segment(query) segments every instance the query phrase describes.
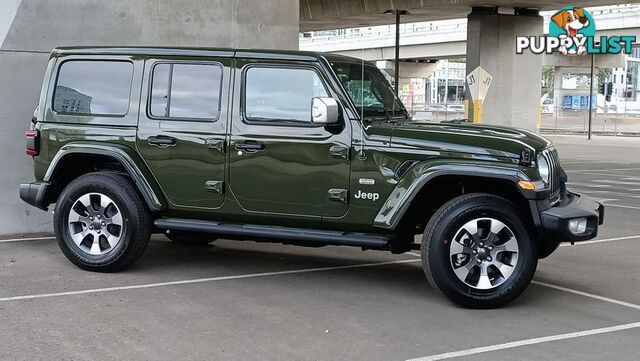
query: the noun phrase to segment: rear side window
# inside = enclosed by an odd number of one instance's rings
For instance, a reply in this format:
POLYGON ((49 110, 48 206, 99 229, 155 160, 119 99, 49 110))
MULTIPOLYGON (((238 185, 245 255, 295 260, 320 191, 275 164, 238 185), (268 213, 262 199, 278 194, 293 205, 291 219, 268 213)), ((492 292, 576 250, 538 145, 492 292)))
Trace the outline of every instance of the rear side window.
POLYGON ((312 97, 327 97, 327 91, 319 76, 314 70, 307 68, 253 67, 249 67, 245 75, 245 93, 244 104, 245 118, 250 121, 263 122, 311 123, 311 111, 312 97))
POLYGON ((222 82, 222 67, 218 64, 185 64, 179 63, 171 64, 159 63, 153 69, 152 84, 150 106, 150 116, 158 118, 204 120, 214 120, 219 117, 220 109, 220 98, 222 82))
POLYGON ((129 107, 133 70, 133 64, 125 61, 87 61, 71 60, 63 63, 60 68, 54 93, 53 110, 59 113, 77 115, 95 115, 122 116, 126 114, 129 107))

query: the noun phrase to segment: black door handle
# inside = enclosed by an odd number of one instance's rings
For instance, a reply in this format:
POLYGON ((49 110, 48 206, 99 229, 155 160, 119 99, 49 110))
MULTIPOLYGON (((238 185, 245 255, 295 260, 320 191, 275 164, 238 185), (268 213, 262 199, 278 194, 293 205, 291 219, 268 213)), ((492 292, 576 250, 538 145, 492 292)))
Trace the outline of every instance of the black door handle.
POLYGON ((148 144, 158 146, 162 146, 166 147, 176 145, 177 141, 177 139, 172 137, 164 136, 152 136, 148 138, 148 144))
POLYGON ((263 143, 251 142, 243 142, 239 143, 236 143, 235 146, 236 150, 244 150, 248 152, 254 152, 261 151, 265 149, 265 145, 263 143))

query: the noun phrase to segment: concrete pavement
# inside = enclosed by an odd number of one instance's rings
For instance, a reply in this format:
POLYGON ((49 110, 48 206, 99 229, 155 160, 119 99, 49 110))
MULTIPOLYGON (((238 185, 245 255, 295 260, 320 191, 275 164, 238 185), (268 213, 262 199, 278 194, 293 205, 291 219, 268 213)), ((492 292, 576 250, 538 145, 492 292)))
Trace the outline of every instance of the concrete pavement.
POLYGON ((516 301, 503 309, 482 311, 463 309, 453 305, 430 288, 415 257, 341 247, 311 248, 219 240, 206 249, 178 246, 156 235, 142 259, 131 270, 115 274, 97 274, 78 270, 65 259, 52 239, 0 243, 0 331, 4 341, 0 345, 0 359, 35 360, 68 359, 81 360, 150 359, 241 360, 405 360, 417 358, 475 360, 517 359, 522 360, 629 360, 637 357, 640 323, 640 224, 640 160, 635 159, 640 140, 605 137, 587 143, 583 137, 554 137, 573 189, 604 199, 608 205, 605 223, 596 242, 575 246, 564 246, 547 259, 540 261, 534 284, 516 301))

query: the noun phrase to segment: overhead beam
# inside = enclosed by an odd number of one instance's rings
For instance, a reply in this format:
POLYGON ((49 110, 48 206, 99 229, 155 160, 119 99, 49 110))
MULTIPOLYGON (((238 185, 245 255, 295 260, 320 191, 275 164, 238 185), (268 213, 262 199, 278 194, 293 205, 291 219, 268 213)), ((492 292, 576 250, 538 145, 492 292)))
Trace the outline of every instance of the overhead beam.
MULTIPOLYGON (((484 2, 476 0, 300 0, 300 30, 304 32, 391 24, 395 21, 390 17, 383 15, 384 11, 392 8, 408 10, 411 14, 403 18, 403 22, 413 22, 443 20, 466 17, 471 11, 471 7, 485 4, 506 9, 521 8, 530 8, 540 10, 555 10, 568 5, 566 1, 493 0, 484 2)), ((579 5, 585 7, 624 4, 635 1, 623 0, 582 0, 579 5)))

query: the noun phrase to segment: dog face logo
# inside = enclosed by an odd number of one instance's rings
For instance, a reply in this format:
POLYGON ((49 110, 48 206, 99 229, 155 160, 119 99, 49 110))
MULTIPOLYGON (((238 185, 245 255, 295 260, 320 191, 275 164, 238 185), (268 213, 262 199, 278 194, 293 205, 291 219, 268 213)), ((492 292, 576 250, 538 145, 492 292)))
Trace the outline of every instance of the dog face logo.
POLYGON ((567 46, 562 46, 557 50, 564 55, 571 54, 581 55, 586 52, 585 42, 583 40, 587 37, 593 37, 595 34, 595 23, 591 15, 588 11, 580 7, 566 7, 561 9, 555 14, 551 18, 549 34, 562 40, 568 38, 575 40, 574 44, 581 44, 567 48, 567 46))
POLYGON ((566 31, 568 36, 572 37, 576 37, 579 31, 584 28, 589 26, 589 19, 585 16, 585 12, 583 8, 574 8, 570 10, 562 10, 555 14, 551 19, 558 26, 566 31))
POLYGON ((527 49, 534 54, 553 54, 557 52, 566 55, 599 54, 631 54, 634 45, 637 41, 636 36, 619 35, 613 36, 600 35, 596 37, 596 23, 592 15, 584 8, 573 6, 567 6, 562 8, 553 15, 548 23, 548 35, 542 36, 516 36, 516 54, 522 54, 527 49))

